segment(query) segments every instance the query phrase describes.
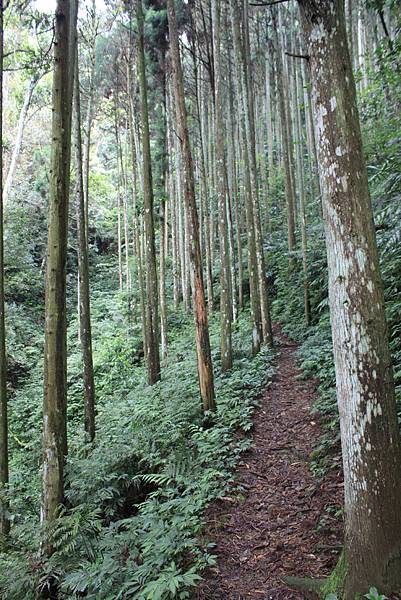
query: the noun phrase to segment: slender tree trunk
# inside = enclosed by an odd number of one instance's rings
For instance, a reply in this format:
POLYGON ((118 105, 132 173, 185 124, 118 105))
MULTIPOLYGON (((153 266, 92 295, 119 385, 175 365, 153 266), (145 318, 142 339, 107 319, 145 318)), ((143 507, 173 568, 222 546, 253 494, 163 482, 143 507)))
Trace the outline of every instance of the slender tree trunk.
POLYGON ((250 172, 252 192, 253 215, 255 236, 255 245, 260 307, 262 331, 262 336, 264 344, 273 345, 273 339, 271 323, 267 284, 260 212, 258 177, 256 159, 256 142, 255 129, 254 106, 252 87, 249 32, 248 23, 248 0, 244 0, 244 21, 245 41, 244 46, 245 50, 244 71, 243 83, 242 88, 246 92, 242 94, 244 104, 245 126, 247 143, 250 161, 250 172))
POLYGON ((169 81, 167 88, 167 128, 168 150, 169 174, 169 194, 171 209, 171 230, 172 264, 173 290, 173 298, 174 310, 178 311, 180 297, 179 293, 180 281, 179 240, 178 225, 178 207, 175 180, 174 166, 175 162, 175 151, 176 147, 174 143, 174 136, 172 124, 172 99, 171 82, 169 81))
MULTIPOLYGON (((43 443, 42 498, 41 521, 47 527, 55 520, 58 508, 64 498, 64 462, 67 454, 66 391, 67 362, 66 333, 66 274, 69 194, 70 176, 72 97, 76 47, 76 29, 77 3, 72 0, 57 0, 55 22, 52 135, 47 257, 45 292, 45 338, 44 363, 43 443)), ((48 554, 53 551, 47 538, 41 550, 48 554)))
MULTIPOLYGON (((238 189, 236 174, 236 164, 235 131, 233 101, 232 77, 230 60, 228 60, 227 97, 227 128, 226 132, 227 164, 226 174, 227 184, 227 191, 226 204, 228 231, 231 277, 231 302, 232 318, 233 322, 237 321, 239 308, 238 303, 238 278, 242 280, 242 265, 239 267, 239 255, 242 250, 241 243, 238 249, 238 253, 236 253, 236 244, 235 207, 237 201, 238 189)), ((227 9, 224 14, 224 26, 225 30, 229 30, 228 15, 227 9)))
POLYGON ((233 36, 234 56, 236 67, 236 90, 237 102, 240 111, 239 118, 240 141, 244 166, 243 170, 245 182, 245 205, 246 223, 248 242, 248 271, 250 291, 251 316, 252 322, 252 349, 254 354, 259 352, 262 340, 261 319, 259 290, 257 274, 257 265, 254 222, 252 198, 252 190, 250 173, 251 169, 245 122, 247 118, 243 99, 246 94, 246 86, 244 82, 243 62, 241 45, 240 18, 237 5, 236 0, 230 0, 230 8, 231 24, 233 36))
POLYGON ((144 20, 142 6, 142 0, 135 0, 138 30, 137 43, 137 56, 142 132, 143 173, 144 177, 144 218, 146 249, 146 261, 147 265, 146 272, 147 294, 147 326, 148 348, 147 359, 149 384, 153 386, 160 378, 159 332, 157 274, 153 206, 153 190, 150 145, 150 138, 148 108, 146 71, 145 66, 144 39, 144 20))
POLYGON ((200 170, 203 205, 203 222, 204 236, 206 279, 208 306, 209 314, 213 309, 213 281, 211 255, 210 240, 209 196, 210 192, 206 169, 206 155, 205 142, 207 139, 208 115, 207 110, 207 96, 202 84, 202 79, 201 77, 199 82, 198 105, 199 130, 200 140, 200 170))
POLYGON ((295 73, 294 84, 294 105, 296 125, 296 142, 297 140, 296 153, 299 186, 300 206, 301 244, 302 250, 304 309, 305 322, 308 327, 311 322, 311 311, 309 289, 308 266, 308 258, 306 216, 306 196, 305 191, 304 168, 303 143, 299 101, 299 73, 297 68, 295 73))
MULTIPOLYGON (((160 239, 160 251, 159 258, 160 266, 159 270, 160 288, 160 326, 161 348, 162 357, 167 358, 167 346, 168 342, 167 337, 167 309, 165 271, 166 249, 166 232, 167 210, 167 201, 162 200, 161 205, 160 239)), ((167 177, 166 179, 166 187, 167 185, 167 177)))
MULTIPOLYGON (((291 256, 294 251, 296 246, 295 229, 295 216, 294 212, 295 202, 294 190, 292 180, 290 152, 290 146, 291 142, 288 137, 289 131, 285 97, 283 68, 281 50, 278 44, 278 36, 274 29, 274 37, 276 53, 276 58, 277 82, 279 107, 281 126, 282 146, 285 180, 285 185, 287 212, 288 249, 290 254, 290 264, 294 263, 291 256)), ((275 22, 272 27, 275 28, 275 22)))
POLYGON ((75 64, 74 99, 74 119, 76 178, 76 187, 75 192, 76 200, 77 234, 78 273, 79 281, 79 324, 83 363, 83 377, 85 401, 84 406, 84 425, 87 442, 93 442, 95 435, 95 390, 93 366, 90 303, 89 268, 88 247, 86 237, 86 232, 84 192, 82 160, 81 114, 78 57, 77 53, 75 64))
POLYGON ((231 305, 230 296, 230 265, 226 200, 226 186, 225 175, 226 169, 224 147, 224 137, 222 111, 222 85, 220 39, 220 0, 212 0, 213 46, 215 87, 214 85, 215 101, 215 121, 217 176, 217 197, 219 217, 220 261, 220 343, 222 372, 226 371, 232 367, 231 305))
POLYGON ((266 88, 265 92, 266 96, 266 105, 267 133, 268 155, 268 189, 270 192, 271 183, 274 171, 273 129, 273 114, 272 105, 271 76, 269 60, 266 60, 266 88))
POLYGON ((117 103, 115 103, 115 109, 114 113, 115 119, 115 129, 116 151, 117 177, 117 240, 118 262, 119 291, 123 291, 123 270, 122 247, 122 222, 121 215, 122 211, 121 192, 121 182, 119 153, 120 143, 118 120, 117 115, 117 103))
POLYGON ((142 257, 140 237, 140 219, 138 219, 138 210, 137 205, 138 189, 137 150, 135 130, 135 118, 133 80, 132 74, 134 66, 133 60, 132 35, 130 31, 128 70, 127 74, 128 96, 129 109, 128 113, 130 136, 131 160, 132 196, 132 209, 134 248, 134 252, 136 259, 136 263, 137 283, 139 291, 141 319, 141 326, 144 355, 145 359, 147 355, 146 314, 144 280, 142 264, 142 257))
POLYGON ((37 73, 31 77, 20 114, 19 119, 16 139, 4 187, 3 194, 3 200, 5 205, 9 199, 10 193, 12 187, 15 170, 21 149, 25 124, 32 98, 34 90, 37 84, 39 77, 37 73))
MULTIPOLYGON (((4 222, 3 209, 4 200, 2 176, 3 170, 3 66, 4 32, 3 23, 4 9, 3 0, 0 0, 0 490, 3 494, 6 491, 9 481, 8 446, 8 425, 7 402, 7 388, 6 384, 7 374, 6 345, 5 318, 4 283, 4 239, 3 226, 4 222)), ((7 516, 8 508, 8 502, 4 500, 0 502, 0 547, 6 542, 10 527, 9 520, 7 516)))
POLYGON ((302 20, 310 58, 313 104, 322 187, 329 276, 329 293, 345 481, 345 541, 341 567, 337 573, 338 592, 343 600, 353 600, 357 594, 365 594, 371 584, 387 595, 401 587, 401 450, 383 295, 366 168, 364 161, 354 79, 347 47, 343 1, 327 0, 317 3, 312 0, 300 0, 302 20))
POLYGON ((97 19, 96 12, 96 0, 92 0, 91 15, 93 35, 92 44, 89 51, 91 64, 89 80, 89 85, 86 117, 84 131, 85 134, 83 148, 83 172, 84 194, 85 210, 86 236, 87 244, 89 239, 89 233, 88 229, 89 223, 89 182, 90 156, 91 136, 94 119, 94 106, 95 84, 96 60, 97 19))
POLYGON ((212 361, 211 357, 207 315, 203 281, 203 274, 199 238, 199 226, 195 195, 194 173, 187 120, 182 70, 179 49, 179 41, 174 4, 174 0, 167 0, 167 8, 170 42, 175 98, 177 109, 180 142, 185 174, 185 196, 186 206, 190 228, 190 253, 193 283, 193 305, 195 317, 197 357, 200 389, 204 411, 215 410, 215 403, 212 361))

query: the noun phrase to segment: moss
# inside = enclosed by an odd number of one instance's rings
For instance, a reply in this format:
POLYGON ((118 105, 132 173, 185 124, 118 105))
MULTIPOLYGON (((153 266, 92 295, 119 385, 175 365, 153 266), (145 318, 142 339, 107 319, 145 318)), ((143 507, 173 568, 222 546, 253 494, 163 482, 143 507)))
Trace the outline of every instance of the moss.
POLYGON ((347 572, 347 562, 346 557, 344 551, 343 551, 336 566, 334 570, 330 576, 326 581, 321 592, 321 596, 324 600, 329 594, 336 594, 340 600, 341 599, 343 591, 345 577, 347 572))

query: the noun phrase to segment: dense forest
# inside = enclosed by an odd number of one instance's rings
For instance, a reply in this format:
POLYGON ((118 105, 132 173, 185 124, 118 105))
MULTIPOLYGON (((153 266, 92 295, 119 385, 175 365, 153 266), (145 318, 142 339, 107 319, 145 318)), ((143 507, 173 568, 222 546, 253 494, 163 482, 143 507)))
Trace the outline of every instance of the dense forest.
POLYGON ((0 0, 0 597, 6 600, 129 600, 245 600, 318 598, 336 600, 401 598, 401 91, 401 6, 395 0, 0 0))

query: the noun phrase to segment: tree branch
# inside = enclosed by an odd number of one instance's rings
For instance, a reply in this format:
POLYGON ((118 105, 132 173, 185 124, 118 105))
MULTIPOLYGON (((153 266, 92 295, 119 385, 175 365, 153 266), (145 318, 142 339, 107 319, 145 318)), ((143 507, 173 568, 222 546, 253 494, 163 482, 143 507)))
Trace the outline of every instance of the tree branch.
POLYGON ((250 6, 254 6, 267 7, 282 3, 290 1, 291 0, 273 0, 269 2, 260 2, 256 3, 250 2, 249 4, 250 6))
POLYGON ((303 59, 308 61, 310 58, 310 56, 309 55, 297 54, 292 53, 287 51, 285 51, 285 53, 286 55, 291 57, 303 59))

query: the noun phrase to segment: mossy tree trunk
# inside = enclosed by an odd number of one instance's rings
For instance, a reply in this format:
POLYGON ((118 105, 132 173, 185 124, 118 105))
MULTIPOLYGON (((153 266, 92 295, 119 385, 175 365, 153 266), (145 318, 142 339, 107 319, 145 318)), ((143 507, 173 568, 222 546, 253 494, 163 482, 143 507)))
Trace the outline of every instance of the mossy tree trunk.
MULTIPOLYGON (((54 522, 58 509, 64 498, 64 463, 67 452, 67 426, 66 417, 67 397, 66 388, 67 366, 66 327, 66 275, 71 143, 71 124, 74 65, 76 50, 76 29, 77 5, 75 1, 57 0, 55 16, 53 85, 52 110, 52 137, 47 256, 45 291, 45 329, 44 374, 43 435, 43 459, 41 521, 46 528, 54 522)), ((53 549, 47 539, 41 548, 49 555, 53 549)))
POLYGON ((401 587, 401 452, 393 380, 376 241, 356 100, 355 86, 347 44, 343 0, 300 0, 303 27, 307 41, 312 85, 312 97, 323 200, 329 276, 329 293, 345 481, 345 547, 336 585, 343 600, 354 600, 356 595, 365 593, 372 584, 385 594, 401 587))

